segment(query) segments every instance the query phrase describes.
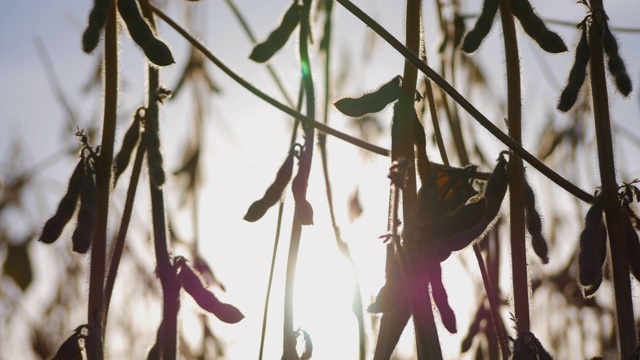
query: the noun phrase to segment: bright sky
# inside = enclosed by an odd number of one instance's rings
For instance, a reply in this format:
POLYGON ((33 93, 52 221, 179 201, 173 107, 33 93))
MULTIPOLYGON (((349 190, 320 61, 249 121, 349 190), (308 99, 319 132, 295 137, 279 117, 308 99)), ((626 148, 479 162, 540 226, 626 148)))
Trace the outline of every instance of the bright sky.
MULTIPOLYGON (((229 290, 222 298, 240 307, 247 318, 233 327, 216 322, 214 329, 227 343, 229 359, 253 358, 257 356, 264 298, 272 250, 277 209, 272 209, 259 223, 249 224, 241 220, 249 205, 262 195, 286 154, 291 121, 211 67, 212 72, 224 93, 210 101, 211 116, 206 125, 204 188, 200 200, 200 235, 203 254, 229 290)), ((76 142, 65 126, 67 119, 55 97, 34 44, 38 38, 44 43, 71 107, 77 109, 78 125, 83 128, 100 116, 101 103, 97 91, 85 94, 81 90, 97 64, 97 55, 83 55, 80 46, 80 36, 92 1, 6 0, 0 2, 0 77, 4 84, 0 89, 0 165, 3 177, 13 141, 20 139, 25 168, 76 142)), ((315 209, 315 226, 305 229, 300 253, 296 301, 296 324, 309 332, 314 340, 316 359, 354 359, 357 349, 356 321, 350 310, 355 275, 335 246, 325 201, 319 158, 315 158, 309 197, 315 209)), ((329 142, 336 210, 343 235, 351 246, 366 307, 383 282, 384 247, 376 237, 385 232, 388 189, 387 171, 388 160, 372 154, 365 162, 357 151, 335 139, 329 142), (347 200, 358 184, 365 212, 353 225, 347 221, 347 200)), ((252 47, 223 0, 205 0, 192 5, 200 39, 234 70, 266 92, 276 95, 276 89, 263 67, 247 60, 252 47)), ((525 147, 533 147, 547 119, 545 109, 552 109, 573 59, 571 55, 542 55, 522 33, 519 39, 523 69, 525 116, 525 147), (543 74, 542 62, 552 68, 553 85, 543 74)), ((334 99, 372 89, 401 72, 403 61, 377 38, 375 57, 362 56, 367 29, 336 3, 336 55, 333 62, 337 69, 344 61, 341 53, 351 55, 352 72, 344 94, 334 94, 334 99)), ((458 318, 459 335, 450 336, 441 328, 444 352, 453 360, 476 304, 469 301, 479 291, 471 286, 457 256, 445 263, 445 284, 458 318)), ((173 170, 181 163, 179 153, 192 134, 189 100, 184 94, 163 108, 161 130, 167 168, 173 170)), ((126 34, 121 41, 122 67, 120 109, 120 121, 125 125, 134 109, 142 103, 145 75, 141 53, 126 34)), ((280 358, 284 275, 292 209, 287 206, 278 254, 267 337, 266 359, 280 358)), ((266 34, 275 24, 290 1, 237 0, 238 5, 257 34, 266 34)), ((41 190, 46 201, 33 211, 32 226, 38 226, 52 211, 72 164, 63 160, 43 173, 41 183, 54 182, 41 190)), ((503 94, 501 29, 497 25, 478 55, 497 96, 503 94)), ((402 40, 404 11, 392 1, 355 2, 402 40)), ((636 136, 640 135, 637 94, 625 100, 611 90, 614 121, 636 136)), ((188 45, 169 27, 161 23, 158 31, 172 48, 177 64, 162 71, 162 83, 171 88, 186 60, 188 45)), ((585 12, 573 1, 553 2, 538 1, 538 13, 550 18, 579 22, 585 12)), ((612 25, 624 27, 637 26, 638 10, 627 2, 612 0, 606 3, 612 25)), ((638 81, 639 35, 620 32, 618 38, 633 81, 638 81)), ((297 90, 294 40, 274 62, 293 95, 297 90)), ((619 161, 628 162, 631 177, 640 177, 640 167, 631 154, 639 149, 625 139, 617 141, 619 161)), ((438 40, 430 1, 426 21, 428 47, 434 59, 438 40)), ((489 98, 476 105, 493 120, 506 117, 489 98)), ((330 122, 336 128, 354 134, 350 119, 333 111, 330 122)), ((554 25, 571 50, 577 42, 574 29, 554 25)), ((145 180, 138 189, 142 197, 135 211, 145 219, 148 213, 145 180)), ((185 24, 183 6, 171 1, 167 11, 181 24, 185 24)), ((411 327, 406 332, 402 354, 411 355, 411 327)), ((468 262, 477 278, 471 249, 463 250, 461 258, 468 262)), ((192 230, 184 215, 185 222, 176 224, 177 229, 188 236, 192 230)), ((183 322, 188 329, 193 320, 186 300, 183 322)), ((478 12, 480 2, 468 2, 467 13, 478 12)), ((177 208, 178 196, 167 196, 168 207, 177 208)), ((373 348, 374 338, 368 321, 369 349, 373 348)), ((389 147, 388 139, 376 139, 378 145, 389 147)), ((317 70, 322 62, 320 57, 311 60, 317 70)), ((178 185, 169 181, 167 192, 178 185)))

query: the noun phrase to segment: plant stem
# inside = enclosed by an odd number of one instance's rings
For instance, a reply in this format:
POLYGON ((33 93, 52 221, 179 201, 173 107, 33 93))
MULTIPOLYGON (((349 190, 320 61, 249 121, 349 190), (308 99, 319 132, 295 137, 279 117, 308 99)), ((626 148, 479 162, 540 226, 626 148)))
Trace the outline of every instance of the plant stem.
MULTIPOLYGON (((524 171, 522 159, 516 155, 512 155, 509 162, 509 198, 510 206, 509 210, 512 277, 515 316, 518 333, 530 330, 529 297, 529 286, 525 236, 525 225, 523 195, 524 191, 524 171)), ((518 144, 522 144, 521 107, 522 109, 519 54, 514 19, 511 9, 510 0, 500 0, 500 13, 502 26, 506 60, 507 82, 508 132, 512 140, 518 144)))
MULTIPOLYGON (((287 267, 285 286, 284 320, 283 327, 283 360, 298 359, 296 348, 296 333, 293 327, 295 274, 297 265, 297 257, 301 239, 302 225, 299 219, 299 207, 296 206, 292 228, 287 267)), ((299 38, 299 46, 301 73, 306 102, 306 116, 313 119, 315 115, 315 98, 311 67, 308 51, 308 43, 310 27, 310 14, 312 0, 303 0, 301 11, 299 38)), ((304 185, 298 190, 303 193, 298 195, 301 199, 305 199, 313 154, 315 134, 314 128, 303 123, 305 142, 299 156, 298 172, 294 181, 304 185)))
MULTIPOLYGON (((154 183, 151 176, 149 176, 150 195, 151 199, 154 240, 154 245, 157 267, 157 274, 161 282, 163 297, 163 306, 161 343, 162 349, 162 360, 174 360, 177 356, 177 318, 179 307, 179 292, 180 288, 177 282, 176 271, 173 266, 169 255, 163 190, 154 183)), ((150 137, 159 137, 159 112, 157 98, 157 91, 159 87, 159 68, 149 65, 148 72, 147 108, 146 114, 145 133, 142 140, 146 147, 152 144, 160 146, 159 141, 148 141, 150 137)), ((151 26, 155 28, 155 24, 149 0, 141 0, 140 3, 142 12, 151 26)))
MULTIPOLYGON (((268 312, 271 292, 275 268, 277 251, 279 243, 280 236, 283 217, 285 200, 284 199, 284 193, 278 207, 278 214, 274 244, 271 260, 267 290, 263 312, 263 318, 259 354, 259 360, 263 359, 264 346, 265 342, 268 312)), ((292 130, 291 138, 289 143, 291 152, 297 136, 297 130, 300 124, 300 123, 297 119, 294 123, 292 130)), ((297 106, 297 110, 301 109, 304 93, 304 89, 302 84, 301 84, 298 97, 297 106)))
POLYGON ((188 41, 206 57, 239 84, 261 99, 273 106, 307 125, 359 147, 382 156, 389 156, 389 150, 382 148, 329 127, 323 123, 315 121, 314 116, 306 115, 306 116, 283 104, 258 89, 243 78, 234 72, 221 61, 201 43, 197 40, 184 29, 153 4, 151 5, 152 11, 173 28, 188 41))
POLYGON ((89 340, 87 342, 87 356, 89 360, 103 360, 104 316, 104 288, 106 261, 106 245, 112 164, 116 123, 118 88, 118 42, 117 15, 115 1, 109 7, 105 28, 104 87, 104 116, 100 155, 97 164, 97 220, 92 242, 90 270, 88 309, 88 321, 90 332, 89 340))
POLYGON ((615 295, 617 324, 620 358, 627 359, 636 347, 636 333, 629 273, 629 261, 626 251, 625 241, 623 233, 622 214, 618 199, 618 187, 616 176, 606 80, 603 53, 604 26, 606 21, 602 0, 590 0, 593 16, 589 29, 589 43, 591 51, 590 66, 590 76, 599 165, 607 226, 615 295))
POLYGON ((579 188, 558 174, 543 163, 504 133, 488 119, 449 83, 430 67, 422 61, 384 28, 351 2, 348 0, 335 0, 338 2, 350 12, 380 36, 403 56, 434 82, 446 93, 450 96, 482 126, 490 132, 495 137, 528 163, 556 184, 583 201, 589 203, 593 201, 593 196, 579 188))
POLYGON ((125 241, 130 221, 135 197, 140 175, 146 147, 139 143, 134 162, 128 190, 126 196, 125 203, 119 230, 112 254, 105 287, 104 303, 104 317, 105 329, 108 319, 108 315, 111 298, 121 258, 124 248, 125 241))

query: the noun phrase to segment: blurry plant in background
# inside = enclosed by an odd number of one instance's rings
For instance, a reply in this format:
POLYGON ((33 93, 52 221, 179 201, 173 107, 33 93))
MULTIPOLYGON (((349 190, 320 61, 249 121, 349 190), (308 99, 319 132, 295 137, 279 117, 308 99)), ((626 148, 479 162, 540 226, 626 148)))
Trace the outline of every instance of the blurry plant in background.
MULTIPOLYGON (((637 143, 638 127, 623 133, 613 131, 614 98, 632 95, 632 81, 624 54, 626 47, 615 35, 622 30, 608 17, 601 0, 579 1, 571 10, 582 19, 575 24, 544 19, 528 0, 485 0, 466 14, 467 2, 410 0, 394 5, 403 16, 404 42, 398 40, 366 10, 347 0, 285 0, 280 19, 267 19, 272 29, 255 35, 248 16, 231 0, 223 4, 237 22, 232 38, 248 37, 247 63, 265 68, 271 88, 239 73, 195 33, 205 32, 202 16, 208 0, 163 5, 147 0, 94 0, 81 37, 83 51, 100 61, 84 91, 101 100, 100 119, 84 126, 42 42, 35 43, 54 93, 66 116, 64 147, 35 164, 25 164, 20 151, 29 142, 16 141, 2 171, 0 202, 0 335, 0 357, 75 359, 131 358, 164 359, 262 358, 459 359, 638 358, 637 318, 633 300, 640 274, 640 230, 638 170, 623 160, 613 140, 623 135, 637 143), (210 130, 215 106, 225 100, 246 108, 263 101, 292 120, 284 128, 244 121, 231 146, 213 143, 210 130), (522 95, 531 78, 523 64, 531 58, 548 67, 548 55, 569 52, 574 56, 564 87, 547 71, 556 94, 530 115, 530 100, 522 95), (123 57, 123 38, 130 37, 144 55, 145 77, 130 95, 123 57), (66 173, 54 174, 62 194, 34 198, 46 167, 72 160, 77 165, 66 173), (491 28, 499 28, 503 68, 496 67, 498 53, 489 54, 490 70, 483 63, 483 52, 491 50, 491 28), (355 21, 356 26, 371 28, 364 43, 346 33, 340 22, 355 21), (367 68, 391 67, 389 78, 363 82, 367 68), (259 159, 273 167, 269 176, 253 176, 247 165, 259 159), (245 92, 241 100, 226 98, 222 77, 245 92), (380 38, 394 49, 392 67, 376 45, 380 38), (555 27, 567 27, 578 45, 567 46, 555 27), (312 242, 332 243, 332 250, 308 254, 312 242), (523 145, 523 134, 541 131, 534 148, 523 145), (351 317, 332 304, 337 298, 349 300, 351 317), (506 77, 505 97, 500 96, 494 77, 506 77), (327 343, 324 332, 347 339, 345 343, 327 343), (159 120, 168 113, 184 120, 178 125, 159 120), (378 144, 390 128, 390 150, 378 144), (234 222, 218 221, 212 212, 230 215, 234 222), (356 240, 379 230, 380 240, 356 240), (370 266, 385 277, 371 282, 370 266), (226 194, 211 202, 211 187, 226 194), (310 284, 309 272, 328 284, 310 284), (319 321, 306 320, 312 311, 322 313, 319 321), (283 77, 275 66, 296 69, 283 77), (223 262, 230 269, 220 278, 216 275, 223 262), (475 297, 458 299, 461 287, 475 297), (33 207, 52 209, 47 217, 33 207), (163 73, 172 74, 163 86, 160 81, 163 73), (350 279, 344 287, 335 276, 350 279), (252 290, 233 295, 241 286, 252 290), (287 88, 298 87, 296 99, 287 88), (170 30, 180 36, 164 38, 170 30), (408 347, 402 338, 413 336, 408 347)), ((270 114, 259 121, 274 122, 270 114)))

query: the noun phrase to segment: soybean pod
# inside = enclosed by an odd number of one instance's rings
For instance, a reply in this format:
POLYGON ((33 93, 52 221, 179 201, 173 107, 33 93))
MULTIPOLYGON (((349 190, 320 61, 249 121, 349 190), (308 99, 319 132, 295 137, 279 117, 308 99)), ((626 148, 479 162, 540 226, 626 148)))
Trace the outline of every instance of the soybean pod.
POLYGON ((153 63, 159 66, 165 66, 173 64, 174 60, 171 52, 167 45, 155 36, 149 24, 143 17, 137 4, 137 0, 118 0, 118 10, 127 27, 131 37, 142 49, 149 60, 153 63))

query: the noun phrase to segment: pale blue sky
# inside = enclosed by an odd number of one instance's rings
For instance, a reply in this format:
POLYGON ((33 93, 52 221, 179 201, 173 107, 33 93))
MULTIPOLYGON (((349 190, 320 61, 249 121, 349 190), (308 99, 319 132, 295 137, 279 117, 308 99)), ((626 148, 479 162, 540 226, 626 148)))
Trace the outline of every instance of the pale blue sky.
MULTIPOLYGON (((238 354, 257 345, 256 325, 261 317, 261 294, 271 252, 274 212, 261 224, 248 225, 240 221, 247 206, 264 192, 285 154, 291 121, 233 82, 211 65, 210 70, 224 92, 211 101, 212 115, 206 130, 206 150, 210 160, 206 174, 201 227, 202 236, 233 238, 229 243, 217 238, 207 245, 213 266, 229 288, 229 295, 250 317, 246 323, 235 328, 222 328, 234 337, 229 353, 238 354)), ((81 90, 97 62, 96 54, 85 55, 79 43, 92 0, 0 0, 0 173, 6 175, 6 161, 13 139, 22 138, 25 168, 75 141, 64 126, 67 118, 55 98, 33 41, 40 38, 47 49, 63 88, 83 127, 100 116, 101 103, 97 90, 85 95, 81 90)), ((572 54, 545 55, 524 35, 520 33, 526 130, 524 135, 526 147, 535 148, 548 111, 553 109, 572 62, 572 54), (552 69, 556 84, 550 84, 534 55, 535 51, 552 69)), ((203 30, 200 36, 210 49, 236 71, 267 93, 277 93, 264 68, 247 60, 251 46, 222 0, 203 0, 190 6, 197 10, 196 23, 203 30)), ((336 53, 334 64, 337 68, 343 60, 339 52, 348 51, 353 69, 344 94, 333 94, 335 98, 376 88, 379 84, 402 72, 403 61, 379 38, 367 67, 362 67, 362 49, 367 29, 336 3, 336 53)), ((386 159, 376 158, 365 164, 345 146, 335 141, 332 156, 347 161, 335 167, 336 182, 346 184, 335 189, 339 216, 345 214, 345 200, 359 181, 372 196, 364 200, 370 209, 383 208, 387 200, 386 159)), ((143 102, 144 74, 142 54, 125 34, 122 40, 122 87, 119 121, 124 125, 133 110, 143 102)), ((174 169, 181 162, 179 154, 191 131, 189 100, 183 95, 163 108, 162 134, 168 169, 174 169)), ((272 29, 290 0, 236 0, 260 39, 272 29)), ((504 95, 503 53, 498 22, 477 55, 496 94, 504 95)), ((365 253, 354 253, 355 257, 367 257, 370 252, 382 252, 381 248, 371 249, 377 235, 384 231, 385 209, 379 213, 366 215, 366 219, 375 223, 342 224, 344 233, 365 253)), ((402 40, 404 11, 396 5, 402 2, 388 0, 362 1, 355 2, 402 40)), ((33 210, 35 224, 44 220, 53 210, 59 194, 73 163, 65 160, 42 175, 55 183, 42 189, 46 201, 33 210)), ((637 90, 624 100, 611 88, 612 118, 636 136, 640 136, 640 121, 637 90)), ((168 26, 160 23, 159 32, 173 50, 177 64, 162 71, 162 82, 171 88, 184 64, 187 46, 168 26)), ((579 22, 586 12, 573 0, 551 1, 534 1, 543 17, 579 22)), ((640 88, 640 34, 619 33, 621 51, 636 89, 640 88)), ((613 26, 636 27, 640 8, 628 1, 609 0, 606 5, 613 26)), ((292 41, 274 63, 285 79, 292 94, 296 94, 298 69, 293 55, 296 41, 292 41)), ((640 148, 619 137, 617 159, 626 164, 631 177, 640 177, 640 165, 634 155, 640 148)), ((427 2, 426 25, 429 51, 434 55, 439 41, 433 22, 432 2, 427 2)), ((478 107, 499 124, 505 115, 494 105, 498 102, 487 97, 475 100, 478 107)), ((376 292, 382 277, 382 264, 376 270, 363 262, 364 273, 373 274, 364 299, 376 292)), ((317 191, 309 196, 317 200, 317 214, 325 211, 320 174, 318 170, 310 185, 317 191)), ((325 241, 329 221, 319 215, 316 228, 308 234, 312 240, 325 241)), ((331 272, 327 279, 319 275, 319 269, 308 268, 299 275, 309 281, 344 281, 331 272)), ((571 27, 551 26, 561 34, 570 49, 575 47, 577 35, 571 27)), ((338 129, 354 133, 348 118, 332 112, 331 123, 338 129)), ((171 4, 167 11, 180 23, 185 23, 182 2, 166 1, 171 4)), ((280 319, 277 312, 270 332, 275 353, 279 345, 280 319)), ((322 295, 333 284, 318 284, 317 292, 300 295, 304 308, 312 295, 322 295)), ((468 13, 478 12, 480 1, 466 1, 468 13)), ((300 320, 312 328, 319 319, 311 316, 300 320)), ((309 262, 313 261, 315 248, 303 248, 309 262)), ((340 316, 348 316, 348 299, 337 299, 346 309, 340 316)), ((482 138, 490 148, 500 147, 492 139, 482 138)), ((569 121, 569 115, 557 115, 558 122, 569 121)), ((377 144, 388 147, 388 139, 378 139, 377 144)), ((475 123, 472 130, 488 135, 475 123)), ((146 217, 148 208, 139 208, 138 212, 146 217)), ((459 327, 464 335, 465 323, 462 319, 459 327)), ((281 308, 279 293, 274 306, 281 308)), ((325 334, 337 338, 353 335, 325 334)), ((283 235, 288 238, 288 229, 285 225, 283 235)), ((321 62, 315 58, 316 72, 321 62)), ((325 331, 318 327, 316 333, 325 331)))

